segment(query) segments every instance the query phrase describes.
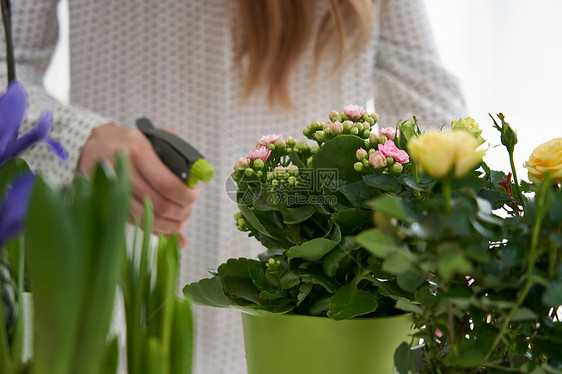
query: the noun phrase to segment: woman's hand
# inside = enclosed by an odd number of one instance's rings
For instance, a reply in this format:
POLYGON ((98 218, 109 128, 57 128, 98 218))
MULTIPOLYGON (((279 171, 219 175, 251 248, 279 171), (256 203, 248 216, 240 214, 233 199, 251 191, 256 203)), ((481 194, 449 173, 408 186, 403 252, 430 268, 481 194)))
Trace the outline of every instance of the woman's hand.
MULTIPOLYGON (((198 188, 190 188, 164 165, 154 151, 151 144, 138 129, 127 129, 111 124, 105 124, 94 129, 83 147, 77 166, 77 171, 89 176, 97 163, 101 160, 108 160, 113 163, 115 153, 122 149, 128 153, 131 165, 130 176, 132 184, 133 194, 131 209, 134 216, 140 218, 143 214, 143 199, 147 196, 151 198, 154 209, 154 232, 169 234, 180 230, 186 226, 199 192, 198 188)), ((186 241, 182 237, 182 242, 186 241)))

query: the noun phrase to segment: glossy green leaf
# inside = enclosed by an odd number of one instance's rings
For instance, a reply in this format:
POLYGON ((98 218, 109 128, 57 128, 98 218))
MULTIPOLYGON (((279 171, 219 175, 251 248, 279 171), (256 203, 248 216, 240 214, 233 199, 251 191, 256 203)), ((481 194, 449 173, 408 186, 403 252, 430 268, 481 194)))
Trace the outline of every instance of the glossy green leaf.
POLYGON ((286 224, 297 224, 301 223, 305 221, 313 215, 316 210, 315 210, 314 206, 306 205, 301 207, 295 208, 285 208, 280 210, 283 216, 283 222, 286 224))
POLYGON ((338 269, 341 261, 348 256, 351 252, 360 248, 360 244, 354 238, 350 236, 345 236, 340 243, 323 258, 322 262, 323 270, 325 274, 331 277, 335 276, 338 269))
POLYGON ((349 182, 357 181, 361 179, 361 174, 354 170, 353 165, 357 160, 355 154, 358 149, 364 146, 364 141, 359 137, 352 135, 339 135, 323 145, 314 157, 312 167, 316 169, 337 170, 337 178, 349 182))
POLYGON ((417 219, 417 215, 409 208, 401 198, 394 196, 386 194, 376 199, 369 201, 367 205, 374 210, 381 211, 390 216, 406 222, 412 222, 417 219))
POLYGON ((401 247, 393 236, 385 233, 378 229, 370 229, 363 232, 356 237, 357 242, 364 248, 374 255, 380 258, 385 258, 392 253, 402 251, 401 247))
POLYGON ((363 177, 364 182, 369 186, 377 188, 382 191, 389 192, 396 192, 400 191, 402 187, 398 181, 393 177, 387 174, 371 174, 363 177))
POLYGON ((292 247, 286 252, 287 256, 295 258, 302 258, 310 262, 318 261, 335 247, 341 241, 341 235, 339 227, 336 223, 325 237, 310 240, 298 245, 292 247))
POLYGON ((329 307, 327 315, 335 320, 343 320, 352 318, 375 311, 378 305, 375 296, 370 292, 358 289, 355 285, 347 285, 342 287, 334 294, 330 300, 329 307))
POLYGON ((192 299, 194 303, 202 305, 224 308, 231 306, 232 302, 226 295, 223 289, 223 285, 219 276, 207 279, 203 279, 197 282, 186 285, 183 289, 184 294, 192 299))
POLYGON ((411 374, 416 373, 415 358, 409 344, 402 342, 394 352, 394 360, 395 368, 398 374, 411 374))

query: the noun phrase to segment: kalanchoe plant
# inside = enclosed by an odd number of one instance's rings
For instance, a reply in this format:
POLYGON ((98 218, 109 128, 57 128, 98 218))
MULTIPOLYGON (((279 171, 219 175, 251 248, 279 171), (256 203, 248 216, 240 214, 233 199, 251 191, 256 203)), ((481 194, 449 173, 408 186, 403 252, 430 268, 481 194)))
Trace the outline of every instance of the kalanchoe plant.
MULTIPOLYGON (((411 289, 400 287, 401 279, 381 269, 381 261, 356 241, 356 235, 373 226, 373 209, 366 203, 373 198, 391 192, 413 197, 420 187, 411 173, 412 167, 405 149, 397 145, 406 144, 401 129, 411 136, 420 132, 415 122, 408 121, 395 128, 374 129, 379 117, 375 114, 368 114, 360 106, 346 106, 341 113, 332 111, 327 122, 311 122, 302 133, 315 143, 311 145, 278 135, 263 136, 248 157, 241 157, 236 163, 231 177, 238 185, 238 203, 240 210, 234 217, 237 227, 260 241, 268 250, 257 259, 231 259, 214 271, 215 277, 186 286, 184 292, 193 296, 195 302, 222 307, 232 306, 255 314, 272 312, 324 316, 338 320, 398 314, 403 312, 395 308, 396 300, 414 298, 411 289)), ((386 215, 377 213, 374 218, 384 220, 386 215)))

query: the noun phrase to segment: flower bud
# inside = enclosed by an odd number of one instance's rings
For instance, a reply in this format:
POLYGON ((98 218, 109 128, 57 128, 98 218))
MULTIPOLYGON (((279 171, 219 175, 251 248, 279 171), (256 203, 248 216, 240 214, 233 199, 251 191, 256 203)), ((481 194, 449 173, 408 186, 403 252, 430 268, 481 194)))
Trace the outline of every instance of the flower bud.
POLYGON ((350 132, 353 135, 358 135, 359 131, 360 130, 356 127, 353 127, 350 132))
POLYGON ((320 148, 318 144, 314 143, 316 144, 313 144, 310 148, 310 150, 313 155, 317 153, 318 152, 320 148))
POLYGON ((235 162, 234 169, 235 170, 244 170, 250 167, 250 165, 251 161, 249 157, 241 157, 235 162))
POLYGON ((276 178, 284 178, 286 174, 286 171, 284 167, 282 166, 276 166, 274 170, 274 174, 276 178))
POLYGON ((332 110, 329 114, 328 116, 330 120, 330 121, 334 122, 339 120, 339 113, 334 110, 332 110))
POLYGON ((297 176, 299 172, 299 170, 298 166, 294 165, 290 165, 288 169, 288 174, 291 176, 297 176))
POLYGON ((387 158, 379 151, 375 151, 377 152, 372 153, 369 158, 369 163, 376 169, 381 168, 387 165, 387 158))
POLYGON ((347 120, 342 123, 343 129, 343 133, 345 134, 349 134, 354 126, 353 122, 347 120))
POLYGON ((466 131, 474 136, 477 140, 479 144, 483 144, 486 140, 481 136, 482 130, 474 119, 470 117, 466 117, 457 121, 452 121, 451 126, 451 130, 461 130, 466 131))
POLYGON ((360 119, 365 113, 365 109, 362 107, 358 105, 348 105, 344 106, 344 115, 349 116, 352 120, 356 121, 360 119))
POLYGON ((354 164, 354 169, 359 172, 363 171, 364 167, 362 162, 357 162, 355 163, 354 164))
POLYGON ((318 141, 323 142, 327 140, 327 137, 325 132, 323 131, 316 131, 314 134, 314 138, 318 141))
POLYGON ((370 147, 371 149, 371 143, 369 139, 366 139, 364 142, 365 148, 369 149, 370 147))
POLYGON ((360 148, 356 151, 356 158, 360 161, 361 161, 367 157, 368 155, 367 151, 365 149, 361 148, 360 148))
POLYGON ((390 140, 394 140, 396 136, 396 130, 395 128, 388 127, 380 129, 380 134, 385 136, 386 138, 390 140))
POLYGON ((372 148, 368 151, 369 156, 375 152, 376 152, 376 149, 372 148))
POLYGON ((339 122, 334 122, 330 124, 329 130, 331 135, 336 136, 342 133, 343 131, 343 125, 339 122))
POLYGON ((273 172, 267 172, 266 176, 267 180, 269 180, 270 181, 274 179, 275 175, 273 172))
POLYGON ((243 216, 242 212, 238 212, 234 214, 234 220, 237 221, 241 218, 243 218, 243 216))
POLYGON ((376 124, 378 121, 379 117, 377 113, 372 113, 370 116, 374 122, 373 124, 376 124))
POLYGON ((303 134, 305 137, 310 138, 311 136, 311 130, 309 128, 305 128, 304 130, 303 128, 303 134))
POLYGON ((249 169, 245 169, 244 174, 244 175, 248 177, 252 177, 255 173, 254 173, 253 169, 247 168, 249 169))
POLYGON ((275 144, 275 148, 278 150, 285 150, 287 145, 284 139, 279 139, 275 144))
POLYGON ((370 137, 370 129, 365 129, 362 134, 361 137, 367 139, 370 137))
POLYGON ((392 166, 395 162, 395 159, 392 157, 387 157, 386 160, 387 160, 387 164, 388 166, 392 166))
POLYGON ((298 182, 295 176, 291 176, 287 179, 287 183, 291 186, 295 186, 299 183, 298 182))
POLYGON ((379 138, 379 144, 383 144, 387 142, 388 140, 388 138, 384 135, 380 135, 379 138))
POLYGON ((291 137, 287 137, 285 140, 287 145, 292 148, 294 148, 297 142, 296 139, 295 139, 291 137))
POLYGON ((263 168, 265 165, 264 161, 261 159, 255 159, 252 165, 253 168, 258 170, 263 169, 263 168))
POLYGON ((368 168, 370 165, 369 160, 368 158, 364 158, 366 159, 362 160, 362 162, 365 168, 368 168))
POLYGON ((372 132, 369 137, 369 138, 371 145, 372 146, 376 146, 379 142, 379 137, 377 133, 376 132, 372 132))
POLYGON ((371 125, 371 126, 375 124, 375 120, 370 116, 369 116, 364 120, 371 125))
POLYGON ((401 163, 396 163, 392 165, 390 169, 390 172, 395 174, 399 174, 403 171, 403 167, 401 163))
POLYGON ((278 187, 279 185, 279 180, 275 179, 274 178, 271 182, 271 185, 274 187, 278 187))

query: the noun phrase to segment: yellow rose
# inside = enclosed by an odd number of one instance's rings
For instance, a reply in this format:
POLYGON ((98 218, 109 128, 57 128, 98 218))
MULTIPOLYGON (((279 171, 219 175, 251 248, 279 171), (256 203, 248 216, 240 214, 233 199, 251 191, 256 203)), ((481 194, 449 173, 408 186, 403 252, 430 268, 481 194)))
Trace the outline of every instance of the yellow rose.
POLYGON ((470 117, 466 117, 465 119, 460 119, 457 121, 453 121, 451 125, 451 130, 462 130, 466 131, 474 136, 481 145, 485 142, 485 139, 481 137, 482 131, 478 124, 474 119, 470 117))
POLYGON ((482 162, 485 151, 476 149, 479 147, 478 140, 471 134, 463 130, 448 131, 450 132, 431 131, 409 141, 407 145, 408 153, 416 162, 420 170, 437 179, 443 179, 454 167, 454 175, 458 178, 462 177, 473 169, 482 162))
POLYGON ((528 176, 530 180, 535 183, 539 183, 547 172, 553 177, 553 183, 562 184, 562 138, 555 138, 537 147, 532 153, 528 161, 523 166, 528 169, 528 176))

